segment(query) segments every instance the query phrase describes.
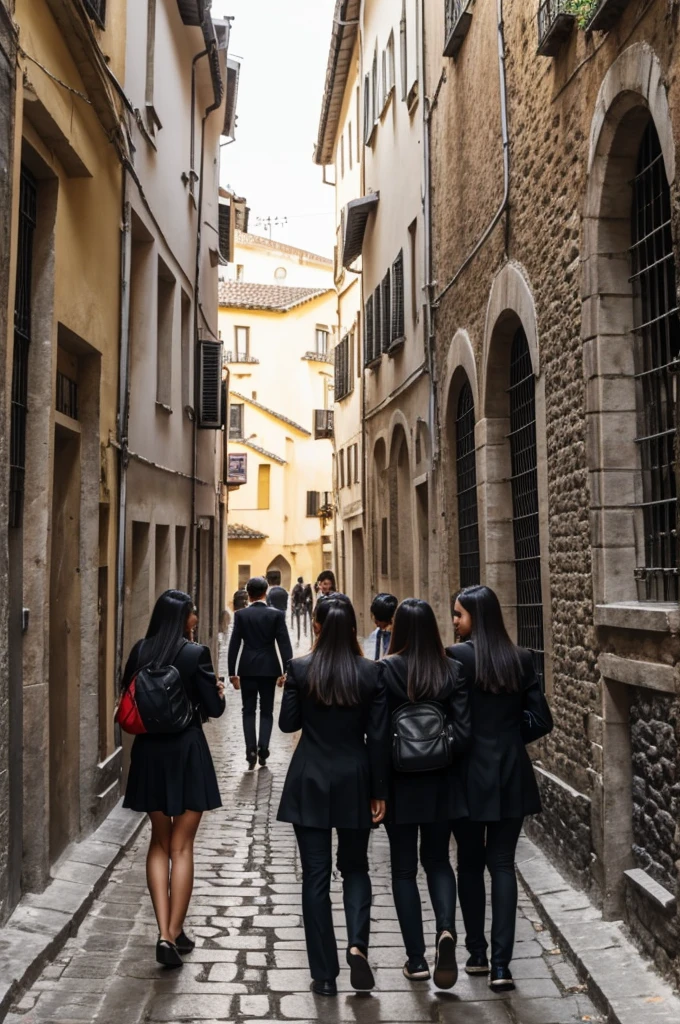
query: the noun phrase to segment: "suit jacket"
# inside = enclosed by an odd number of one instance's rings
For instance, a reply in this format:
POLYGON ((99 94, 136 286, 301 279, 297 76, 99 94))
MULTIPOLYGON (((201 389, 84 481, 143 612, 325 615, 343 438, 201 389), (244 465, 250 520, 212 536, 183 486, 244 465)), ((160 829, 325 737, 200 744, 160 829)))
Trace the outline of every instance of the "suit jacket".
POLYGON ((288 607, 288 592, 281 586, 274 586, 270 588, 267 597, 267 602, 268 606, 273 607, 285 613, 288 607))
POLYGON ((360 703, 351 707, 327 706, 318 703, 308 695, 306 681, 311 659, 310 655, 292 661, 289 667, 280 714, 279 726, 283 732, 290 733, 301 730, 301 736, 292 758, 285 782, 278 814, 279 820, 316 828, 368 828, 372 825, 370 799, 387 799, 390 764, 390 741, 386 694, 378 666, 359 655, 356 659, 359 675, 360 703))
MULTIPOLYGON (((179 671, 183 685, 196 709, 193 724, 199 726, 210 717, 219 718, 225 710, 225 700, 219 696, 210 649, 202 645, 187 642, 180 649, 172 662, 179 671)), ((133 646, 125 668, 122 681, 122 689, 125 690, 139 669, 148 664, 147 655, 149 640, 140 640, 133 646)))
POLYGON ((293 658, 293 653, 284 613, 261 602, 254 602, 247 607, 236 612, 228 652, 228 667, 230 676, 277 678, 285 673, 287 663, 293 658))
MULTIPOLYGON (((471 718, 469 692, 459 666, 449 661, 450 673, 446 687, 436 698, 429 701, 442 707, 452 728, 454 753, 458 755, 451 767, 436 771, 416 773, 405 773, 392 770, 387 816, 388 822, 396 824, 425 824, 465 817, 468 813, 460 756, 468 747, 471 741, 471 718)), ((379 663, 386 687, 390 717, 400 707, 409 702, 408 693, 407 659, 400 655, 391 655, 379 663)))
POLYGON ((507 818, 518 818, 538 813, 542 810, 538 787, 531 762, 525 747, 525 711, 530 713, 535 724, 534 737, 540 732, 544 736, 553 729, 552 716, 534 669, 533 658, 529 650, 519 649, 522 671, 521 687, 518 693, 493 693, 484 691, 476 685, 476 660, 473 643, 467 642, 447 647, 447 654, 461 666, 470 697, 472 716, 472 744, 463 758, 463 776, 471 821, 496 821, 507 818))

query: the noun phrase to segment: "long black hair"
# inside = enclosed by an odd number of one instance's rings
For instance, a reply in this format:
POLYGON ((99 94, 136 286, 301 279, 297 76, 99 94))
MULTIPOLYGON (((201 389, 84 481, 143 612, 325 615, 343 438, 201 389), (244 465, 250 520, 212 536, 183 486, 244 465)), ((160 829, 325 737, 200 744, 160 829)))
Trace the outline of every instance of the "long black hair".
POLYGON ((357 637, 357 625, 355 612, 350 600, 344 595, 335 594, 319 599, 314 612, 315 622, 322 628, 312 652, 307 681, 310 696, 319 703, 324 705, 350 706, 358 704, 360 700, 357 657, 362 654, 357 637))
POLYGON ((397 608, 394 616, 390 646, 387 655, 403 655, 407 661, 407 691, 409 700, 413 702, 435 698, 442 692, 451 676, 451 664, 445 652, 437 622, 432 607, 423 599, 407 598, 397 608))
POLYGON ((158 598, 151 616, 146 636, 148 642, 145 646, 144 657, 148 662, 161 666, 172 662, 185 638, 188 618, 193 609, 193 598, 188 594, 178 590, 167 590, 158 598))
POLYGON ((457 596, 457 600, 470 615, 472 622, 472 639, 474 644, 476 665, 476 684, 480 689, 494 693, 515 693, 521 689, 522 667, 518 649, 507 633, 499 600, 495 592, 487 586, 477 585, 463 589, 457 596))

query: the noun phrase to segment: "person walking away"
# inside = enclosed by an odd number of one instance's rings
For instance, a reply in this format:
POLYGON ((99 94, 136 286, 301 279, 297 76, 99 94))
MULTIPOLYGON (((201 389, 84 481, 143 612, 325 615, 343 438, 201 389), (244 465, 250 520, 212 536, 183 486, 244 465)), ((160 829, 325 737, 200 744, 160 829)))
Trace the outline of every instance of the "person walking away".
POLYGON ((389 725, 385 692, 378 666, 363 657, 357 638, 356 617, 349 598, 331 595, 318 601, 313 624, 316 642, 310 655, 293 660, 288 668, 279 723, 284 733, 302 732, 289 766, 277 819, 294 824, 303 873, 302 892, 303 915, 312 991, 321 996, 336 996, 339 966, 330 895, 332 867, 332 830, 338 830, 337 866, 343 878, 343 898, 348 938, 347 958, 352 986, 358 991, 370 991, 375 985, 368 958, 372 893, 367 854, 371 826, 384 819, 390 757, 389 725))
POLYGON ((192 893, 194 872, 193 845, 203 812, 220 808, 221 800, 212 759, 202 726, 208 717, 219 718, 224 710, 223 684, 216 679, 209 649, 189 641, 199 620, 190 595, 170 589, 160 596, 153 611, 145 639, 138 641, 130 653, 122 679, 122 695, 126 694, 140 669, 146 666, 175 666, 194 711, 190 724, 180 732, 137 734, 132 745, 130 766, 123 807, 148 814, 151 822, 151 835, 146 864, 147 883, 159 929, 155 960, 167 967, 182 967, 182 956, 191 953, 195 944, 184 932, 184 923, 192 893))
POLYGON ((305 584, 303 597, 304 601, 304 635, 307 636, 308 626, 311 633, 311 628, 314 606, 315 594, 312 583, 305 584))
POLYGON ((532 653, 516 646, 508 637, 498 597, 488 586, 473 586, 460 591, 454 604, 453 617, 457 636, 464 641, 447 648, 447 654, 461 667, 470 696, 472 716, 472 745, 463 759, 463 773, 469 816, 452 822, 458 850, 458 882, 469 957, 466 968, 468 974, 490 974, 490 986, 495 992, 515 989, 510 968, 514 944, 518 890, 515 869, 515 851, 525 816, 541 813, 541 802, 534 772, 525 745, 548 734, 553 728, 552 716, 535 671, 532 653), (488 945, 484 930, 486 894, 484 880, 485 865, 491 876, 492 923, 491 930, 491 968, 487 958, 488 945))
POLYGON ((247 589, 238 589, 233 596, 233 608, 235 612, 243 608, 247 607, 248 603, 247 589))
MULTIPOLYGON (((470 743, 471 727, 469 695, 459 666, 447 658, 433 610, 426 601, 410 598, 402 602, 396 610, 389 654, 381 664, 393 726, 392 733, 398 732, 394 717, 433 708, 438 708, 449 729, 448 764, 433 768, 429 759, 422 770, 400 770, 393 764, 388 802, 387 825, 391 856, 392 890, 407 957, 403 973, 411 981, 429 979, 430 972, 425 953, 421 899, 417 884, 418 852, 425 872, 436 923, 434 983, 438 988, 450 989, 457 980, 455 916, 456 910, 456 881, 449 854, 451 822, 467 813, 458 765, 460 755, 470 743)), ((414 735, 409 723, 408 735, 414 735)))
POLYGON ((274 585, 269 588, 266 601, 267 605, 283 612, 285 617, 288 607, 288 593, 285 588, 279 585, 274 585))
POLYGON ((374 597, 370 610, 371 616, 376 627, 369 635, 364 645, 364 652, 366 657, 372 660, 381 660, 386 654, 390 644, 393 618, 399 602, 395 596, 387 593, 380 593, 374 597))
POLYGON ((300 629, 301 623, 300 621, 304 611, 304 594, 305 590, 303 577, 299 577, 291 592, 291 626, 297 625, 297 642, 300 643, 300 629))
POLYGON ((267 581, 262 576, 249 579, 246 589, 249 600, 249 606, 235 613, 228 651, 228 670, 232 685, 241 691, 243 711, 243 725, 248 769, 253 770, 258 760, 261 767, 265 766, 270 753, 269 747, 273 725, 274 698, 277 681, 282 684, 286 666, 293 654, 284 612, 266 605, 267 581), (258 697, 260 709, 259 737, 256 726, 258 697))
POLYGON ((326 596, 337 591, 336 579, 334 573, 330 570, 325 570, 320 573, 317 578, 318 592, 319 597, 326 596))

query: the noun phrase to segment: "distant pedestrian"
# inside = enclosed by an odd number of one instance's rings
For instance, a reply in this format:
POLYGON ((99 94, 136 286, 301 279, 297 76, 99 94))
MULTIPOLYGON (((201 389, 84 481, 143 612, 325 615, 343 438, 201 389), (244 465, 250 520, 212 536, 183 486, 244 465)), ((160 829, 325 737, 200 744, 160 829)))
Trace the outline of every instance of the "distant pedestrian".
POLYGON ((467 809, 459 774, 459 756, 471 742, 470 698, 459 666, 446 656, 434 613, 427 601, 410 598, 397 607, 392 630, 390 652, 381 665, 395 737, 399 734, 398 718, 412 743, 405 751, 395 750, 399 762, 393 764, 386 826, 390 842, 393 895, 407 955, 403 973, 410 980, 424 980, 430 977, 424 938, 421 899, 417 884, 418 852, 426 875, 436 923, 434 984, 439 988, 450 989, 457 980, 455 915, 456 911, 456 882, 449 855, 451 820, 466 815, 467 809), (445 728, 450 733, 445 743, 433 739, 445 728))
POLYGON ((244 588, 236 591, 233 596, 233 605, 234 611, 237 611, 248 606, 248 597, 247 590, 244 588))
POLYGON ((321 572, 317 578, 318 590, 319 596, 326 596, 337 591, 336 579, 334 573, 330 570, 326 570, 321 572))
POLYGON ((310 633, 312 628, 312 621, 315 597, 315 593, 311 583, 307 583, 304 588, 303 598, 304 604, 303 612, 304 618, 303 622, 304 626, 304 635, 307 636, 308 626, 310 633))
POLYGON ((461 666, 470 696, 472 713, 472 745, 463 758, 463 782, 470 816, 453 822, 453 831, 458 847, 458 882, 469 957, 466 968, 469 974, 489 974, 485 928, 485 865, 490 872, 492 909, 490 986, 495 992, 514 989, 510 968, 514 944, 518 892, 515 870, 515 851, 525 816, 541 812, 539 790, 525 744, 548 734, 553 728, 552 716, 535 671, 532 653, 516 646, 507 634, 498 597, 488 586, 473 586, 462 590, 455 601, 453 616, 457 636, 464 641, 447 648, 447 654, 461 666))
POLYGON ((148 813, 151 823, 151 836, 147 859, 147 882, 159 929, 155 959, 166 967, 182 967, 182 956, 191 952, 195 944, 183 931, 193 887, 193 845, 203 812, 219 808, 221 800, 211 754, 201 725, 209 717, 219 718, 224 710, 223 684, 216 679, 209 649, 189 641, 198 621, 192 598, 183 592, 168 590, 159 597, 150 620, 146 638, 136 643, 131 652, 123 676, 121 691, 125 694, 143 667, 176 668, 183 688, 195 710, 189 725, 178 732, 147 733, 135 736, 124 802, 125 807, 148 813))
POLYGON ((390 645, 393 618, 398 605, 398 600, 394 595, 387 593, 380 593, 374 597, 370 610, 373 621, 376 627, 369 635, 364 645, 364 655, 372 660, 381 660, 385 656, 390 645))
POLYGON ((348 598, 333 595, 319 600, 315 610, 314 629, 317 639, 311 655, 293 660, 288 668, 279 725, 286 734, 301 730, 301 737, 292 757, 277 818, 294 824, 303 873, 302 892, 303 916, 313 992, 323 996, 336 996, 339 967, 330 896, 332 865, 332 829, 338 830, 337 867, 343 877, 343 897, 348 937, 347 959, 352 987, 361 992, 374 988, 374 978, 368 960, 372 895, 367 853, 371 826, 384 819, 389 767, 389 726, 385 693, 378 666, 363 657, 357 639, 355 612, 348 598))
POLYGON ((288 607, 288 593, 285 588, 279 585, 270 586, 267 596, 267 602, 268 606, 273 607, 286 614, 288 607))
POLYGON ((281 611, 266 605, 267 581, 262 577, 254 577, 247 583, 249 606, 235 613, 228 652, 229 675, 233 686, 241 691, 243 710, 243 725, 249 771, 253 770, 257 762, 264 767, 270 754, 269 746, 273 727, 273 709, 277 680, 282 686, 286 665, 293 655, 285 614, 281 611), (258 697, 260 708, 259 737, 256 726, 258 697))

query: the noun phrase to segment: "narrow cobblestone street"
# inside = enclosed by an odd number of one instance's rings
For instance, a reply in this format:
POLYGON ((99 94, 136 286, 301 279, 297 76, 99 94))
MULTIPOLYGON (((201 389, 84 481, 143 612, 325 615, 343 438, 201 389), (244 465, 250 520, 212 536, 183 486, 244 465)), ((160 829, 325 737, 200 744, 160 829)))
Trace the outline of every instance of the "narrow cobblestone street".
MULTIPOLYGON (((492 995, 484 978, 470 979, 463 973, 452 992, 437 992, 430 983, 409 983, 401 974, 404 955, 390 891, 387 842, 383 829, 376 832, 370 845, 374 896, 371 961, 376 969, 377 990, 370 997, 353 995, 346 970, 341 973, 338 1000, 322 1000, 310 993, 300 902, 299 864, 292 827, 275 822, 279 797, 294 739, 276 733, 270 769, 245 772, 238 694, 229 689, 226 715, 207 727, 225 807, 204 817, 196 847, 196 885, 188 926, 198 944, 180 972, 163 971, 154 961, 156 930, 145 881, 146 826, 119 865, 78 932, 7 1017, 7 1024, 168 1022, 193 1021, 271 1021, 442 1022, 465 1019, 466 1024, 555 1024, 601 1020, 548 931, 544 929, 528 897, 521 891, 514 970, 518 990, 510 995, 492 995)), ((332 887, 339 946, 345 939, 340 883, 332 887)), ((426 918, 433 939, 434 925, 423 885, 426 918)), ((459 964, 463 964, 464 948, 460 946, 459 964)))

